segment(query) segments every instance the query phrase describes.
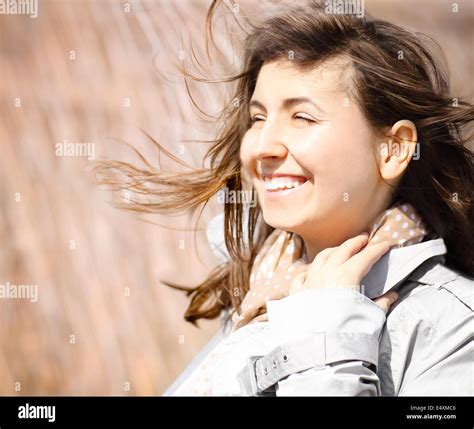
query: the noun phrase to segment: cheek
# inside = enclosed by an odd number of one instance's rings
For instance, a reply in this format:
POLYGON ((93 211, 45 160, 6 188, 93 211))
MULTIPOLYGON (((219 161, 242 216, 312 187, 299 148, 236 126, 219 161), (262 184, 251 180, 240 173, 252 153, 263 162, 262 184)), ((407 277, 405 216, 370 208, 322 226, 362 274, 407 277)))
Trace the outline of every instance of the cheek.
POLYGON ((326 193, 355 192, 358 188, 365 189, 372 180, 374 169, 370 167, 375 165, 374 156, 370 151, 371 137, 369 133, 349 127, 339 126, 330 124, 314 130, 307 138, 299 140, 300 145, 295 145, 293 152, 295 158, 314 178, 315 184, 323 184, 319 191, 326 193))
POLYGON ((316 178, 322 179, 333 171, 338 170, 344 163, 344 159, 348 154, 345 149, 347 148, 346 144, 337 131, 331 125, 321 125, 303 134, 293 136, 294 145, 291 151, 297 162, 301 165, 316 178))
POLYGON ((252 139, 251 135, 247 132, 242 139, 239 153, 242 166, 246 169, 250 169, 251 166, 254 161, 251 149, 252 147, 252 139))

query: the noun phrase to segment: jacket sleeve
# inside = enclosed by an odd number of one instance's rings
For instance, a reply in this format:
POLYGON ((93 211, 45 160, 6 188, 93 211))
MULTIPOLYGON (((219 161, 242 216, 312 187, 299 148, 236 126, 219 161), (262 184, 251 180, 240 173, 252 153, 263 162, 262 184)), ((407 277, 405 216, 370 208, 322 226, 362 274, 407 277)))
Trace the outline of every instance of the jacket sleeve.
POLYGON ((251 371, 241 372, 242 378, 241 384, 247 390, 247 394, 259 396, 273 390, 275 396, 379 396, 381 392, 377 370, 379 342, 386 316, 384 311, 366 296, 352 289, 344 287, 332 287, 317 289, 309 289, 275 301, 267 301, 267 310, 270 329, 278 345, 268 355, 252 357, 248 364, 251 371))

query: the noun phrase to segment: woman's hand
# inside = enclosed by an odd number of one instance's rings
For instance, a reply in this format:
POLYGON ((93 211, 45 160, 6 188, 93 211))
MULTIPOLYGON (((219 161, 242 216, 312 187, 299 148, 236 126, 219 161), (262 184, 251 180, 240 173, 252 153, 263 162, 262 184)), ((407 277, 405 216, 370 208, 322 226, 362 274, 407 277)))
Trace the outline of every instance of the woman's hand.
MULTIPOLYGON (((292 281, 289 292, 291 294, 307 289, 339 286, 346 287, 360 291, 360 283, 373 266, 389 249, 390 245, 386 242, 377 243, 363 248, 367 243, 368 237, 368 233, 363 233, 346 241, 338 247, 328 248, 322 251, 318 254, 310 265, 307 271, 297 274, 292 281)), ((383 310, 387 312, 392 304, 398 299, 398 293, 391 291, 373 300, 383 310)))

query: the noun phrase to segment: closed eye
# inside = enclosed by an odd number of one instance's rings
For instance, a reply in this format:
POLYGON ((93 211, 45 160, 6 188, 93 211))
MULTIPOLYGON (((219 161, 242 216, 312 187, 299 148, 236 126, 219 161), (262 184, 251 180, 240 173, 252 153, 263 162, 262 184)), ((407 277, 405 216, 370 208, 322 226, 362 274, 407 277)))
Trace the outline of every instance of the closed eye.
POLYGON ((317 121, 312 118, 302 114, 297 114, 293 116, 296 119, 301 120, 308 124, 312 123, 316 123, 317 121))
MULTIPOLYGON (((313 118, 308 116, 304 114, 298 113, 293 116, 293 120, 294 119, 301 121, 302 121, 307 124, 317 123, 318 121, 313 118)), ((259 115, 255 115, 250 119, 251 125, 252 125, 258 122, 266 120, 259 115)))
POLYGON ((264 120, 264 119, 261 118, 256 115, 252 117, 250 121, 252 125, 256 122, 264 120))

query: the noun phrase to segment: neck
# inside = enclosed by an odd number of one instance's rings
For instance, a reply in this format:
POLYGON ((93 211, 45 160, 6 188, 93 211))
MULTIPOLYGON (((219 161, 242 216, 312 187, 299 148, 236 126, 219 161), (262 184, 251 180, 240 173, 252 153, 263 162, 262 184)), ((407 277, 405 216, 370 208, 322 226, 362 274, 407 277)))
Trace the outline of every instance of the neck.
POLYGON ((314 244, 307 240, 304 240, 305 246, 303 256, 305 263, 311 263, 320 252, 329 246, 325 247, 321 247, 314 244))
MULTIPOLYGON (((374 196, 361 213, 365 215, 364 217, 351 214, 350 217, 360 220, 352 224, 350 228, 346 222, 346 228, 341 227, 341 221, 334 221, 323 230, 316 234, 313 232, 310 234, 300 233, 305 245, 304 256, 305 262, 311 263, 318 254, 327 248, 340 246, 345 241, 365 231, 369 231, 371 227, 373 219, 383 211, 390 207, 391 194, 387 192, 374 192, 374 196)), ((387 186, 384 182, 381 186, 387 186)))

